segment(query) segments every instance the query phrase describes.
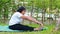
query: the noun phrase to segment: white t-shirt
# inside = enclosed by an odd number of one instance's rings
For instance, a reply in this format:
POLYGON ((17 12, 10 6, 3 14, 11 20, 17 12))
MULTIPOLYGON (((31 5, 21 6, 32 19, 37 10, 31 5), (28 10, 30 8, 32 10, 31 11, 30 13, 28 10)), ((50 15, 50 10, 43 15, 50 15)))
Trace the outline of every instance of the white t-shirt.
POLYGON ((18 12, 15 12, 12 16, 9 22, 9 25, 12 25, 20 23, 24 20, 21 18, 22 14, 18 12))

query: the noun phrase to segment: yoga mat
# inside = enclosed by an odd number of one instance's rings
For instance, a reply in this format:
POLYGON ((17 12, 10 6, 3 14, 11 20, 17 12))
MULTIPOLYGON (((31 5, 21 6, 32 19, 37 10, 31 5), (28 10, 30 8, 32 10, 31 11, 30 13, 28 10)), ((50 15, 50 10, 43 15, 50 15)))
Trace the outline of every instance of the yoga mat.
MULTIPOLYGON (((0 32, 5 32, 3 31, 10 32, 8 31, 13 32, 21 32, 18 30, 12 30, 7 27, 9 26, 0 26, 0 32)), ((22 30, 21 29, 21 31, 22 31, 22 30)))

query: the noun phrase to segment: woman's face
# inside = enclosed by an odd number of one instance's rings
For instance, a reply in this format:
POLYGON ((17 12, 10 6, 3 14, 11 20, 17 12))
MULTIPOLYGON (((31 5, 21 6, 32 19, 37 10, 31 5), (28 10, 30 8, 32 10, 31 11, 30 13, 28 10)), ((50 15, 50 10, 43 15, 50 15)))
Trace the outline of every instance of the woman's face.
POLYGON ((24 11, 20 12, 24 15, 26 12, 26 10, 22 10, 24 11))

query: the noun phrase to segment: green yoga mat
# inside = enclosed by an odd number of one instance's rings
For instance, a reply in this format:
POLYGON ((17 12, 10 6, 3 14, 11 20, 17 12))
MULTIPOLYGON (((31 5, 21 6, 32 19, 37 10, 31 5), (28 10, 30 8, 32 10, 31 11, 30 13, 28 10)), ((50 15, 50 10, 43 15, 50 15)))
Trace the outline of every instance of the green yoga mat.
POLYGON ((0 26, 0 32, 5 32, 3 31, 10 32, 22 32, 22 30, 20 31, 16 30, 12 30, 7 27, 9 26, 0 26))

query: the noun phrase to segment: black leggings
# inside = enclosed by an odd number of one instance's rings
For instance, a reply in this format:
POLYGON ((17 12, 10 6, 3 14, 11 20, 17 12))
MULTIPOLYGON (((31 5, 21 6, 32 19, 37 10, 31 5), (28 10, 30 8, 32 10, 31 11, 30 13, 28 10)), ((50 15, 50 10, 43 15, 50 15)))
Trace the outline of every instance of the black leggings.
POLYGON ((30 27, 25 25, 20 24, 16 24, 8 27, 10 28, 8 29, 16 30, 20 30, 29 31, 33 31, 34 29, 34 27, 30 27))

